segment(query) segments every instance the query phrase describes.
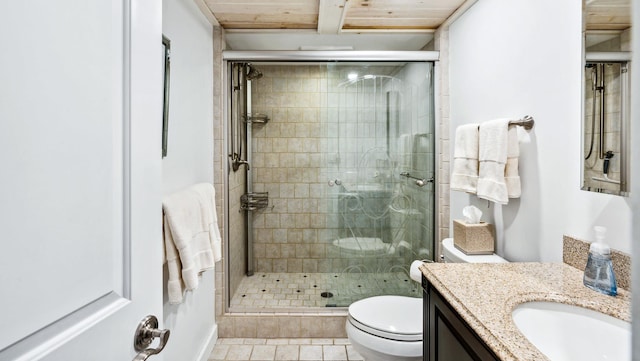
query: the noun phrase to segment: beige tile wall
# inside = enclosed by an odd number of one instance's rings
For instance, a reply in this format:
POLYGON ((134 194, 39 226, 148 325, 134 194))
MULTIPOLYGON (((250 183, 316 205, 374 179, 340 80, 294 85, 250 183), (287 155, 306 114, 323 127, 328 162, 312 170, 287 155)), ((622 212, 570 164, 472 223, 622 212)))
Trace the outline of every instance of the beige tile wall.
POLYGON ((333 270, 333 261, 327 258, 327 246, 330 239, 326 230, 328 214, 326 196, 327 192, 326 159, 324 155, 326 147, 326 111, 322 122, 321 114, 327 103, 327 73, 325 68, 320 66, 259 66, 264 76, 256 81, 252 89, 252 112, 267 114, 271 120, 265 125, 253 125, 253 162, 252 167, 254 192, 269 192, 270 204, 268 208, 254 212, 253 228, 254 232, 256 272, 329 272, 333 270))
POLYGON ((221 234, 223 237, 223 255, 222 260, 215 265, 215 311, 216 319, 219 321, 224 311, 224 306, 226 298, 226 287, 225 266, 227 262, 226 251, 228 244, 225 234, 226 228, 225 205, 225 197, 226 191, 224 179, 225 175, 223 166, 226 166, 226 153, 224 145, 224 118, 223 111, 225 102, 224 81, 224 71, 222 57, 222 52, 225 48, 224 32, 224 28, 213 26, 214 67, 213 92, 214 99, 213 102, 214 162, 213 176, 216 193, 216 205, 217 219, 221 234))
POLYGON ((438 257, 441 253, 441 246, 440 242, 444 239, 450 237, 450 137, 450 120, 449 111, 450 107, 449 98, 449 72, 448 74, 449 60, 448 41, 449 33, 448 29, 441 28, 435 33, 434 46, 434 50, 439 51, 439 61, 436 67, 437 76, 439 77, 439 82, 436 95, 439 108, 436 114, 436 119, 438 127, 437 131, 439 144, 439 153, 436 158, 439 177, 438 182, 438 190, 436 194, 438 198, 438 228, 436 232, 437 241, 436 244, 436 254, 438 257))
POLYGON ((265 338, 290 338, 294 337, 311 338, 331 338, 346 337, 345 325, 346 323, 346 313, 341 315, 315 314, 308 314, 304 315, 300 314, 239 314, 227 315, 218 324, 220 337, 265 338))

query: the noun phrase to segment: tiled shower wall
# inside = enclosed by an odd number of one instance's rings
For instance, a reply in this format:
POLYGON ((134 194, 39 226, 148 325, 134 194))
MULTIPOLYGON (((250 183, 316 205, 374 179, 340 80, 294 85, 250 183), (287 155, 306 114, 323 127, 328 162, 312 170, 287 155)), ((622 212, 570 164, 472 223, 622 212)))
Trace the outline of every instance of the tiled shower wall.
POLYGON ((331 259, 327 259, 326 239, 327 205, 325 200, 327 189, 326 160, 324 153, 326 146, 326 123, 319 118, 327 115, 320 112, 327 104, 326 93, 327 73, 321 66, 259 66, 264 77, 252 83, 252 112, 267 114, 271 120, 265 125, 253 125, 253 162, 252 167, 254 191, 269 192, 269 207, 255 212, 253 225, 255 246, 256 272, 330 272, 333 265, 331 259))

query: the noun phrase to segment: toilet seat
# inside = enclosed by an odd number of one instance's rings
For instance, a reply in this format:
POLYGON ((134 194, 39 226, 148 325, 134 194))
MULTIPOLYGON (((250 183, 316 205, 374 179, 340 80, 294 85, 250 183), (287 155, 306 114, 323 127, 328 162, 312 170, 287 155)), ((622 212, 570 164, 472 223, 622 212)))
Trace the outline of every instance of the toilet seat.
POLYGON ((355 327, 369 334, 391 340, 402 341, 422 341, 423 337, 422 332, 422 310, 423 306, 421 298, 417 298, 402 296, 376 296, 357 301, 351 304, 348 309, 349 317, 349 322, 355 327))

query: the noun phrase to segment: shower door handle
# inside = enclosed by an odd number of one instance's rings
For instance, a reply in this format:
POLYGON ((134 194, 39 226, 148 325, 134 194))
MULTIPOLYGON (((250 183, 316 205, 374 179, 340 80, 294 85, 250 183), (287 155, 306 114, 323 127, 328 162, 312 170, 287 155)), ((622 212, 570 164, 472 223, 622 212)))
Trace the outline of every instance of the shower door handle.
POLYGON ((329 186, 332 187, 335 185, 336 185, 340 186, 342 183, 340 179, 337 179, 333 180, 329 180, 328 183, 329 186))

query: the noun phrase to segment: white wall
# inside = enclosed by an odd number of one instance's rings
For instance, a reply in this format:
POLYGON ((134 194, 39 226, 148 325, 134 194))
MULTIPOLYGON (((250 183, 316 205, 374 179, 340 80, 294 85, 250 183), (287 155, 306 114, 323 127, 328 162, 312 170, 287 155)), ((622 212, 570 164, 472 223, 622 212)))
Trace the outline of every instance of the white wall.
POLYGON ((593 225, 605 225, 609 230, 609 241, 614 248, 631 253, 631 210, 628 198, 580 191, 581 106, 581 0, 558 1, 552 0, 529 1, 485 0, 478 2, 450 27, 450 68, 451 140, 458 125, 503 117, 521 117, 528 113, 537 120, 528 143, 521 144, 520 173, 522 180, 522 198, 511 200, 507 206, 487 208, 487 202, 459 192, 451 192, 451 219, 461 218, 461 209, 468 204, 474 204, 484 211, 488 221, 495 222, 498 232, 498 248, 501 254, 511 261, 541 260, 546 261, 560 261, 562 256, 562 234, 591 240, 593 225))
MULTIPOLYGON (((636 141, 631 143, 632 161, 638 164, 637 160, 640 156, 640 122, 636 121, 640 118, 640 72, 636 66, 632 72, 631 91, 632 98, 631 103, 631 118, 637 120, 631 124, 631 138, 636 141)), ((635 290, 632 300, 632 318, 634 321, 632 327, 633 360, 640 360, 640 321, 640 297, 636 294, 640 288, 640 262, 632 262, 632 289, 635 290)), ((632 182, 631 197, 633 208, 633 237, 636 243, 640 237, 640 181, 640 166, 632 167, 631 174, 631 179, 636 181, 632 182)), ((632 29, 632 37, 633 39, 640 39, 640 4, 640 0, 633 0, 632 3, 633 24, 637 24, 632 29)), ((632 60, 632 64, 640 64, 640 52, 636 48, 632 60)), ((633 259, 640 259, 640 248, 637 244, 633 247, 633 259)), ((639 44, 637 40, 634 43, 639 44)))
MULTIPOLYGON (((163 161, 163 190, 165 195, 199 182, 213 183, 213 44, 212 27, 202 14, 193 0, 163 0, 163 32, 171 41, 171 74, 168 155, 163 161)), ((217 333, 214 310, 214 298, 215 292, 214 271, 207 271, 203 275, 200 285, 195 291, 187 293, 184 302, 178 305, 168 305, 166 291, 164 293, 164 326, 171 330, 171 335, 167 346, 163 353, 165 360, 206 360, 213 346, 217 333)))

